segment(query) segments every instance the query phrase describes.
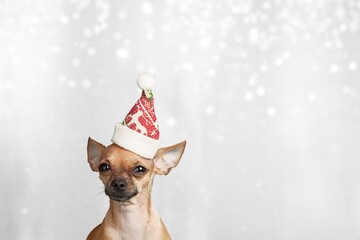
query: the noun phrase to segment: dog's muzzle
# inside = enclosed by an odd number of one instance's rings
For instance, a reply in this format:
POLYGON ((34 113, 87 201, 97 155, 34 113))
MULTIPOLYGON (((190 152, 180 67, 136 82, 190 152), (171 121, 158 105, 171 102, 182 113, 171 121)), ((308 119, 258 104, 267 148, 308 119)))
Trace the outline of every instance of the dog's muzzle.
POLYGON ((124 179, 116 179, 112 181, 110 185, 105 188, 105 194, 109 196, 112 200, 121 202, 125 202, 129 200, 133 197, 137 195, 138 193, 137 189, 133 186, 130 186, 128 182, 124 179))

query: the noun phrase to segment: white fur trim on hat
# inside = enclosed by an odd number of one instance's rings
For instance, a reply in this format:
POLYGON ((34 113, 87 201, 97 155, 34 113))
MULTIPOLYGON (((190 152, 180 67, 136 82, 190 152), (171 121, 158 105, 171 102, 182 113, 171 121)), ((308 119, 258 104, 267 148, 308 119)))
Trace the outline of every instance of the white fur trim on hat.
POLYGON ((154 139, 146 136, 125 126, 120 123, 116 123, 114 133, 111 141, 117 145, 135 153, 145 158, 152 159, 155 155, 159 147, 159 140, 154 139))

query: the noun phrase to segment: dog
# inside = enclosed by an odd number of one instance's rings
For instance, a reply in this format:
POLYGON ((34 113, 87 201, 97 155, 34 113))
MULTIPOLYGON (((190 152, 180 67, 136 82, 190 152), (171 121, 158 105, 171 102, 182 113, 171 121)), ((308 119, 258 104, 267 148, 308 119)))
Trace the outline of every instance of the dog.
POLYGON ((105 193, 110 199, 110 205, 103 222, 93 229, 88 236, 86 240, 167 240, 171 238, 165 226, 151 202, 151 194, 154 176, 157 175, 167 175, 173 168, 177 166, 184 152, 186 145, 186 141, 167 147, 160 148, 152 159, 142 157, 115 144, 112 144, 106 147, 102 144, 97 142, 89 137, 87 147, 88 162, 92 171, 99 172, 99 176, 105 187, 105 193))

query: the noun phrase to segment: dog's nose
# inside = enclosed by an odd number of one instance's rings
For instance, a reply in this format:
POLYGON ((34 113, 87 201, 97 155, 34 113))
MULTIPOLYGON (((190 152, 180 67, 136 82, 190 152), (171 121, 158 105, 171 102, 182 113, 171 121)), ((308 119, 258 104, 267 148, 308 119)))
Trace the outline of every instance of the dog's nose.
POLYGON ((118 180, 113 180, 111 184, 111 185, 115 191, 120 191, 124 190, 127 186, 128 185, 126 181, 127 180, 121 179, 116 179, 118 180))

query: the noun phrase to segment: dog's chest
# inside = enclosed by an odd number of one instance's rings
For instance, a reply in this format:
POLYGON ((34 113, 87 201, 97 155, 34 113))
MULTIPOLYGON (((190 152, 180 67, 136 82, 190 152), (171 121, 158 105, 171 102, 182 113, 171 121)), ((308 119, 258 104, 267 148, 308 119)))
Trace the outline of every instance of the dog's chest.
POLYGON ((125 216, 120 217, 118 224, 113 225, 110 227, 106 228, 106 234, 110 239, 115 240, 142 240, 145 238, 147 226, 147 220, 137 217, 138 218, 130 217, 125 215, 125 216))
POLYGON ((106 231, 106 235, 110 238, 108 239, 117 240, 130 240, 128 239, 136 240, 143 240, 145 235, 145 233, 144 229, 133 229, 135 228, 129 229, 122 229, 112 228, 108 228, 106 231))

